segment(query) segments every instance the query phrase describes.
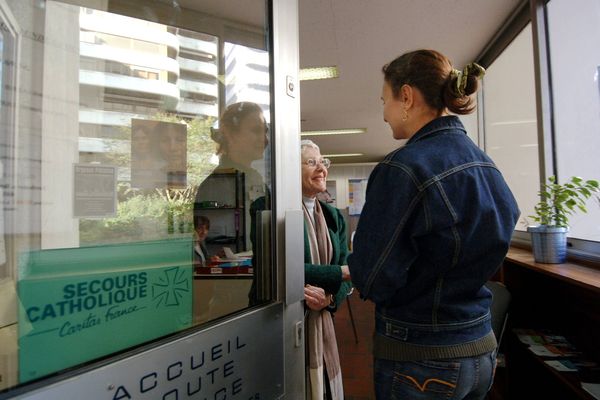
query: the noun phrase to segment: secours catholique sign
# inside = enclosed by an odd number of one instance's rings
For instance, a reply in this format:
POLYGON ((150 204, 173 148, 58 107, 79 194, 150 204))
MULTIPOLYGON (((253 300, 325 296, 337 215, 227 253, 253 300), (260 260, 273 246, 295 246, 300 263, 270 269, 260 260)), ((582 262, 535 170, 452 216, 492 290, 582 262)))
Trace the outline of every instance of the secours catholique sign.
POLYGON ((156 338, 189 327, 192 321, 192 290, 191 241, 186 239, 69 249, 45 250, 24 253, 20 256, 18 290, 20 303, 19 314, 19 382, 25 382, 156 338))

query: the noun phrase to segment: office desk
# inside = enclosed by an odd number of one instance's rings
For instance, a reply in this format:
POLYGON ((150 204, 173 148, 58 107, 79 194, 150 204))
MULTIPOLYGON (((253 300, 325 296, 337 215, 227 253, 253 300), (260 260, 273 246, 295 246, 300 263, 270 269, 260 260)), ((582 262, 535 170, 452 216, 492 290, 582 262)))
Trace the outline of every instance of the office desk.
POLYGON ((253 274, 247 272, 251 269, 245 268, 243 272, 225 271, 218 271, 220 268, 202 268, 205 273, 194 273, 193 288, 193 315, 195 324, 205 322, 234 312, 248 307, 248 294, 251 287, 253 274))
POLYGON ((581 388, 578 373, 561 373, 548 366, 543 359, 530 352, 512 332, 512 328, 548 329, 566 337, 589 359, 599 362, 600 358, 600 290, 600 270, 573 263, 557 264, 544 264, 534 262, 532 254, 529 250, 510 248, 502 268, 501 276, 512 295, 505 353, 506 354, 508 398, 513 399, 527 398, 554 399, 594 399, 581 388))

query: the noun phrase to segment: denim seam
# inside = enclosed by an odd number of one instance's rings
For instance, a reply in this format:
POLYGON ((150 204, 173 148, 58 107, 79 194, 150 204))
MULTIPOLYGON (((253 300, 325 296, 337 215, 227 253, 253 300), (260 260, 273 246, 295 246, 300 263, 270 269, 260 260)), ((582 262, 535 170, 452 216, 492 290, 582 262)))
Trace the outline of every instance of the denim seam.
POLYGON ((428 233, 432 226, 431 214, 429 204, 425 195, 423 198, 423 204, 422 204, 425 221, 425 231, 428 233))
POLYGON ((429 131, 425 133, 417 138, 412 142, 407 144, 415 143, 426 138, 431 135, 438 132, 448 130, 447 134, 455 134, 454 130, 455 131, 460 131, 463 135, 467 134, 465 129, 453 124, 447 124, 447 125, 436 128, 429 131))
POLYGON ((397 239, 409 216, 412 215, 412 211, 418 203, 422 197, 422 192, 413 199, 413 200, 407 209, 402 219, 393 234, 374 267, 366 282, 363 296, 367 298, 375 279, 379 273, 384 263, 395 244, 397 239))
MULTIPOLYGON (((457 328, 465 328, 475 326, 479 324, 486 319, 490 318, 490 313, 488 312, 483 315, 472 320, 456 323, 437 324, 438 329, 443 330, 451 330, 457 328)), ((405 327, 418 329, 421 328, 430 328, 432 324, 423 324, 400 321, 386 316, 380 312, 376 312, 376 316, 383 320, 383 322, 389 322, 393 324, 400 325, 405 327)))
MULTIPOLYGON (((447 347, 452 347, 458 344, 425 344, 401 342, 402 343, 415 347, 427 348, 432 347, 440 348, 447 347)), ((485 336, 465 341, 460 342, 460 345, 468 345, 477 342, 487 337, 485 336)), ((393 337, 381 334, 382 333, 375 332, 373 338, 378 335, 393 340, 400 340, 393 337)), ((493 331, 488 334, 493 335, 493 331)))
POLYGON ((443 277, 441 276, 437 278, 436 287, 434 293, 434 300, 432 310, 432 321, 433 329, 434 331, 438 331, 437 322, 437 312, 439 307, 441 294, 441 290, 443 285, 443 277))
POLYGON ((413 172, 411 168, 410 168, 406 165, 402 163, 394 162, 396 161, 389 159, 391 160, 385 160, 380 163, 383 164, 387 165, 391 167, 397 168, 401 170, 407 174, 413 182, 417 188, 418 191, 422 191, 421 184, 417 177, 413 172))
POLYGON ((451 215, 454 223, 458 222, 458 217, 455 211, 440 182, 441 181, 436 181, 435 184, 448 210, 448 211, 451 215))
POLYGON ((482 162, 478 161, 459 165, 443 172, 430 178, 421 185, 423 186, 418 188, 421 190, 424 190, 428 187, 437 182, 442 180, 447 177, 455 173, 468 169, 472 168, 479 167, 491 168, 499 171, 495 164, 488 162, 482 162))
MULTIPOLYGON (((441 181, 436 181, 436 185, 441 196, 448 210, 452 217, 454 223, 458 223, 458 218, 457 214, 440 182, 441 181)), ((457 265, 459 256, 461 239, 456 227, 457 226, 453 226, 451 230, 454 238, 454 249, 451 267, 452 268, 457 265)))
MULTIPOLYGON (((396 162, 390 157, 389 157, 379 163, 382 164, 401 169, 409 176, 420 192, 425 190, 432 185, 455 173, 468 169, 477 167, 490 168, 494 169, 500 172, 496 165, 494 163, 490 162, 477 161, 459 165, 434 176, 422 183, 419 180, 412 170, 405 164, 396 162)), ((400 148, 396 151, 402 150, 400 148)))
POLYGON ((476 369, 475 376, 475 382, 474 387, 478 387, 479 383, 480 367, 480 360, 479 358, 475 358, 475 371, 476 369))

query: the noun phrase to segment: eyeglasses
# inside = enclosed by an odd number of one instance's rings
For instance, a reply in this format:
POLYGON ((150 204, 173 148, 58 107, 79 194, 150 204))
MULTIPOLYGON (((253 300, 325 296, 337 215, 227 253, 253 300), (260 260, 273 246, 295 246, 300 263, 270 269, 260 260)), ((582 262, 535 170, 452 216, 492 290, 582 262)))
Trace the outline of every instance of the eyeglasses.
POLYGON ((304 161, 304 163, 311 167, 315 167, 319 164, 323 166, 325 168, 329 168, 331 164, 331 162, 329 159, 325 158, 318 160, 314 158, 310 158, 304 161))

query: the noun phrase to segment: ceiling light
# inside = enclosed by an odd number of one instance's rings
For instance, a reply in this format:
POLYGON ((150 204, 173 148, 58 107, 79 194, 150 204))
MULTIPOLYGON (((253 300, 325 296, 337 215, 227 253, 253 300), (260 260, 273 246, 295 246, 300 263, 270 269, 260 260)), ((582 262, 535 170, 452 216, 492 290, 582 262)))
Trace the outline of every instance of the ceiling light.
POLYGON ((337 78, 339 75, 338 67, 334 66, 324 67, 304 68, 300 69, 299 76, 299 81, 313 80, 326 79, 337 78))
POLYGON ((356 129, 341 129, 325 130, 303 131, 300 134, 300 136, 309 136, 328 135, 332 135, 355 134, 359 134, 366 133, 366 128, 358 128, 356 129))
POLYGON ((362 156, 365 154, 361 153, 339 153, 337 154, 323 154, 322 157, 325 158, 346 157, 351 157, 362 156))

